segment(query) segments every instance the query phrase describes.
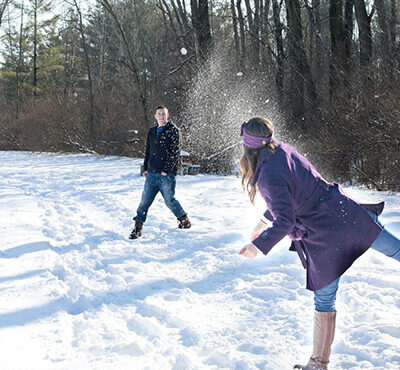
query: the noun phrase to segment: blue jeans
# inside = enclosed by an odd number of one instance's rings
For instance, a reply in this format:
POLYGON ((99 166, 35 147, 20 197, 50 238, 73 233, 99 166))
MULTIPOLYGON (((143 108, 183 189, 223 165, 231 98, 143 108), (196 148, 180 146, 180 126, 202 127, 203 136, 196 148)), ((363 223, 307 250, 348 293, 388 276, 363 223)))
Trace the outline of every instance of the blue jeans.
POLYGON ((174 214, 177 218, 185 215, 185 212, 178 201, 175 197, 175 185, 176 187, 175 175, 168 175, 164 176, 159 173, 154 173, 148 172, 147 174, 140 204, 137 210, 137 214, 134 218, 134 220, 145 222, 146 220, 148 210, 153 202, 156 195, 160 192, 162 195, 167 206, 174 214))
MULTIPOLYGON (((316 311, 325 312, 331 312, 335 311, 335 307, 336 295, 338 288, 340 277, 325 287, 321 289, 314 292, 314 299, 315 307, 316 311)), ((388 231, 384 228, 377 238, 370 247, 388 256, 400 261, 400 240, 388 231)), ((369 211, 367 211, 373 219, 377 222, 382 226, 378 220, 378 216, 369 211)))

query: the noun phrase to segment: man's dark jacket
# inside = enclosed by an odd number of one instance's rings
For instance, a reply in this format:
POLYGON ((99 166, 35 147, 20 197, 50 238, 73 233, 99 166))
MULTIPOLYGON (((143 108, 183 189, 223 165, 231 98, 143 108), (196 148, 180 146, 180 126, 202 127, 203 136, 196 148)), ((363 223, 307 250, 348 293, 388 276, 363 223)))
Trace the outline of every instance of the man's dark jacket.
POLYGON ((144 163, 144 171, 159 173, 163 172, 170 174, 176 175, 179 158, 179 129, 169 120, 158 138, 157 137, 157 126, 151 128, 148 133, 147 138, 146 151, 144 163))

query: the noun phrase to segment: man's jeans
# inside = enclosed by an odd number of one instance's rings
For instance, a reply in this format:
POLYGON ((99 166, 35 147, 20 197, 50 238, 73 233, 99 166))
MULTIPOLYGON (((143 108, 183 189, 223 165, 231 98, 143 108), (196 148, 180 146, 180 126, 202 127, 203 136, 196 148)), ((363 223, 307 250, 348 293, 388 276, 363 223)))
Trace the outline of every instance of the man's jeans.
POLYGON ((175 198, 175 189, 176 183, 174 175, 168 175, 164 176, 159 173, 154 173, 148 172, 146 178, 144 188, 142 195, 141 202, 137 210, 137 214, 134 218, 134 220, 145 222, 146 220, 148 210, 158 192, 162 192, 161 193, 167 206, 174 214, 177 218, 185 215, 186 214, 179 202, 175 198))
MULTIPOLYGON (((331 312, 335 311, 335 305, 336 295, 338 288, 340 277, 325 287, 321 289, 314 292, 314 301, 316 310, 322 312, 331 312)), ((384 228, 377 238, 370 247, 388 256, 400 261, 400 240, 384 228)), ((373 219, 377 222, 382 226, 378 220, 378 217, 374 213, 367 211, 373 219)))

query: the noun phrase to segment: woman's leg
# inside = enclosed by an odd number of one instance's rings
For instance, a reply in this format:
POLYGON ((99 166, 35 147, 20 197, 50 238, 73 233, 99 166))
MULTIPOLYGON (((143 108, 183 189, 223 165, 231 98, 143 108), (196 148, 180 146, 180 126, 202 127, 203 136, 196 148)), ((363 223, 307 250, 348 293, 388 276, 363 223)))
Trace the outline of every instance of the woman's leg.
POLYGON ((335 332, 336 315, 335 304, 340 277, 327 286, 314 292, 315 311, 314 316, 313 341, 313 351, 307 365, 299 368, 307 370, 327 370, 333 341, 335 332))
POLYGON ((334 312, 335 310, 336 293, 337 293, 340 277, 325 287, 321 289, 314 292, 314 296, 315 310, 319 312, 334 312))
MULTIPOLYGON (((382 231, 370 247, 388 256, 400 261, 400 240, 384 228, 382 231)), ((373 220, 379 223, 383 228, 383 225, 379 221, 377 215, 370 211, 366 210, 373 220)))

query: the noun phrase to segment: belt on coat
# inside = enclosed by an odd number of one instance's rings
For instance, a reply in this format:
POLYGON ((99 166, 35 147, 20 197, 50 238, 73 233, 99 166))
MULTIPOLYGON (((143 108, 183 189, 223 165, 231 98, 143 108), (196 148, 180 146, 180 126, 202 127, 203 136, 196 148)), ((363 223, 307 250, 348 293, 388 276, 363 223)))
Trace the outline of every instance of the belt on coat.
POLYGON ((301 216, 305 214, 314 207, 314 205, 318 202, 320 198, 325 192, 329 190, 330 185, 323 180, 318 178, 317 184, 314 189, 309 198, 297 209, 295 213, 296 219, 296 223, 289 235, 292 240, 292 244, 289 250, 296 251, 300 259, 302 264, 305 269, 307 268, 307 262, 306 258, 304 245, 302 239, 306 233, 306 228, 298 221, 297 217, 301 216))

